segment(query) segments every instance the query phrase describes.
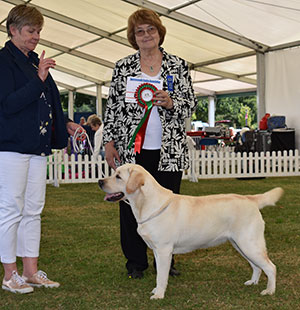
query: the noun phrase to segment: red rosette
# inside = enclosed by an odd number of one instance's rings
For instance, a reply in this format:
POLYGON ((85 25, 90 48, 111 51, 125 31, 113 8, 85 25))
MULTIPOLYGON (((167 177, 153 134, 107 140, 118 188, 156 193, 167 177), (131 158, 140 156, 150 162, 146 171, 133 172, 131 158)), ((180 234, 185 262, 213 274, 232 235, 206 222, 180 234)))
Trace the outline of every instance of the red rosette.
POLYGON ((136 90, 134 95, 136 99, 138 104, 143 108, 145 109, 145 112, 143 117, 137 127, 129 143, 128 147, 129 149, 133 145, 133 141, 135 143, 134 148, 134 153, 138 152, 139 153, 141 151, 145 136, 146 129, 151 110, 152 110, 154 99, 154 95, 157 90, 157 89, 153 84, 149 83, 143 83, 138 86, 136 90))
POLYGON ((141 107, 145 108, 149 102, 153 102, 154 95, 157 90, 157 89, 153 84, 149 83, 143 83, 138 86, 135 92, 134 97, 136 98, 137 102, 141 107))

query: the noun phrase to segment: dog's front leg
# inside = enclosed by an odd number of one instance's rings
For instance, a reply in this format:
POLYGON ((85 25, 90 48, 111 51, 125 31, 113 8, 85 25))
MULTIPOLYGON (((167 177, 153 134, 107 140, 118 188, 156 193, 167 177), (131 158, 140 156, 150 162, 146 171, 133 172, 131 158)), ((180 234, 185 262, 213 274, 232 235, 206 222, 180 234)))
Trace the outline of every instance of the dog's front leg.
POLYGON ((152 293, 155 295, 152 295, 150 299, 160 299, 164 298, 165 291, 167 286, 169 273, 171 263, 172 255, 172 251, 168 251, 164 250, 158 250, 154 251, 154 253, 156 261, 157 273, 156 282, 156 286, 153 290, 152 293))

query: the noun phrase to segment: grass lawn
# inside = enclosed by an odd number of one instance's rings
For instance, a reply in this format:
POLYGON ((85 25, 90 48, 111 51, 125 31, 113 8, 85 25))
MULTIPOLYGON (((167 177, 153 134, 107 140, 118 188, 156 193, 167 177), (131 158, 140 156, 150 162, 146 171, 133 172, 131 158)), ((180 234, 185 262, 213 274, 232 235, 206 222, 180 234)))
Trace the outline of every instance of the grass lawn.
MULTIPOLYGON (((104 194, 96 184, 66 184, 56 188, 50 185, 47 188, 46 206, 42 216, 42 236, 39 267, 47 272, 49 277, 60 282, 62 287, 55 289, 35 289, 34 294, 20 295, 0 290, 0 309, 17 310, 23 309, 34 310, 70 309, 132 310, 219 309, 223 310, 236 309, 271 310, 300 309, 300 177, 282 177, 261 179, 243 180, 231 179, 201 180, 197 183, 183 181, 181 194, 200 195, 233 192, 244 194, 260 193, 277 186, 283 187, 286 193, 275 207, 266 207, 262 211, 266 226, 265 234, 269 256, 277 267, 277 290, 274 296, 261 296, 260 292, 266 287, 266 278, 263 273, 259 285, 248 287, 242 284, 250 279, 252 270, 248 264, 232 247, 229 243, 213 248, 198 250, 188 254, 176 255, 176 268, 182 272, 180 277, 170 278, 164 300, 150 300, 150 293, 155 286, 156 276, 152 266, 153 254, 149 251, 149 268, 141 280, 126 279, 125 260, 121 251, 119 239, 119 219, 118 204, 103 202, 104 194)), ((0 269, 0 280, 3 276, 3 270, 0 269)), ((20 263, 19 271, 21 274, 22 268, 20 263)))

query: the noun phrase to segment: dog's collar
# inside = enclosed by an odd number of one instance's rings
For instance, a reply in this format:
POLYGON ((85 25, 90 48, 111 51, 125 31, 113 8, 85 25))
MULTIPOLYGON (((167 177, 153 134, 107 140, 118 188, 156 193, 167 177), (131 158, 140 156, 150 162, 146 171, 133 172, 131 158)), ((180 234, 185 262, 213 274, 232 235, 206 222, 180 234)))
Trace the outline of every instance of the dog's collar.
POLYGON ((155 212, 146 219, 141 221, 137 221, 137 223, 141 225, 158 216, 166 210, 170 203, 171 199, 169 199, 159 210, 155 212))

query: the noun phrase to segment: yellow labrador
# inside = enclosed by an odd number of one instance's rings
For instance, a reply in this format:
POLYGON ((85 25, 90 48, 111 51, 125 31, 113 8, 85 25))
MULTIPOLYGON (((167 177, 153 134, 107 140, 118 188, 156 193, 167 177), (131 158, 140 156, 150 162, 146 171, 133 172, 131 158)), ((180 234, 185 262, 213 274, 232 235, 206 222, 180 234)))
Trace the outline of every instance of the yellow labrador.
POLYGON ((159 185, 153 177, 141 166, 132 164, 126 164, 116 169, 113 176, 98 181, 100 188, 107 193, 105 200, 114 202, 123 199, 128 199, 138 224, 138 232, 154 253, 157 266, 157 273, 156 286, 153 290, 151 298, 156 299, 163 298, 166 290, 172 254, 186 253, 201 248, 205 248, 218 245, 229 240, 233 246, 249 263, 253 270, 252 278, 244 284, 247 285, 258 284, 262 269, 268 277, 267 288, 260 293, 263 295, 275 293, 276 279, 276 267, 268 257, 264 237, 264 221, 259 210, 268 205, 274 205, 284 192, 281 188, 275 188, 263 194, 251 195, 224 194, 194 197, 175 194, 159 185))

